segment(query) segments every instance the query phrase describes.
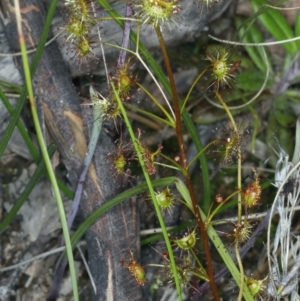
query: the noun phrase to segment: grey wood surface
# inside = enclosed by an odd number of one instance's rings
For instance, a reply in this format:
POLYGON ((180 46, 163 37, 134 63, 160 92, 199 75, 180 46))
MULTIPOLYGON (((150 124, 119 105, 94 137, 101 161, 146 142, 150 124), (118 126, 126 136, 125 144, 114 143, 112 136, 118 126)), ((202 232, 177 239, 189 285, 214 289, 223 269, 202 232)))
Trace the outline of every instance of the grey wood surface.
MULTIPOLYGON (((68 171, 68 177, 71 184, 76 187, 86 150, 90 127, 89 120, 89 114, 82 115, 79 97, 74 88, 67 68, 63 61, 56 43, 53 43, 45 48, 32 82, 34 87, 36 101, 41 110, 45 124, 45 128, 50 138, 57 146, 62 160, 68 171)), ((139 245, 139 235, 137 235, 139 225, 136 213, 136 206, 132 200, 128 200, 110 210, 95 222, 86 233, 87 246, 91 271, 97 288, 97 293, 93 295, 93 300, 141 300, 141 288, 130 281, 123 281, 129 277, 128 272, 120 263, 120 258, 127 254, 130 248, 136 253, 139 245)), ((94 210, 117 194, 122 189, 120 180, 111 178, 112 163, 107 154, 115 150, 114 142, 103 131, 88 174, 81 202, 81 211, 84 218, 88 217, 94 210)), ((43 26, 45 11, 39 0, 22 0, 19 5, 24 8, 33 5, 38 9, 30 10, 22 14, 22 20, 27 25, 23 27, 23 33, 28 47, 36 48, 43 26)), ((15 14, 11 14, 3 21, 6 36, 8 40, 11 52, 19 52, 19 42, 16 30, 15 14)), ((19 59, 16 64, 20 70, 22 65, 19 59)))

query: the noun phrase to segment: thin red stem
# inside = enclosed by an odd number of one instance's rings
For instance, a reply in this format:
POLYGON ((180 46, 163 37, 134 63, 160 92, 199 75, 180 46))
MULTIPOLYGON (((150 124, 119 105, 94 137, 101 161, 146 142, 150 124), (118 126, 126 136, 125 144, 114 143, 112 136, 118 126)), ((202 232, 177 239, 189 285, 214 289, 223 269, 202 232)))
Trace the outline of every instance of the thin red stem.
POLYGON ((169 80, 173 98, 175 117, 176 118, 175 129, 177 136, 179 145, 181 164, 185 171, 184 174, 189 192, 191 197, 195 214, 201 234, 203 241, 207 265, 208 274, 210 281, 209 281, 215 301, 220 301, 220 299, 214 277, 212 262, 209 245, 208 237, 204 223, 201 217, 199 208, 197 202, 195 193, 187 166, 187 162, 182 131, 182 123, 180 111, 180 106, 177 92, 172 70, 162 34, 159 26, 155 27, 164 60, 169 80))

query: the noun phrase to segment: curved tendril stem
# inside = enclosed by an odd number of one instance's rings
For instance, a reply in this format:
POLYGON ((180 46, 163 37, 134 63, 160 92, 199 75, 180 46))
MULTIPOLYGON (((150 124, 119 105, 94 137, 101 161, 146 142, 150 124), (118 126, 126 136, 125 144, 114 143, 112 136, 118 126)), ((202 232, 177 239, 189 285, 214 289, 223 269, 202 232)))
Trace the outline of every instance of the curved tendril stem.
MULTIPOLYGON (((239 152, 238 159, 237 181, 238 201, 238 219, 237 223, 238 227, 240 227, 242 222, 242 210, 241 189, 242 170, 241 157, 241 149, 239 145, 237 146, 239 147, 238 154, 239 152)), ((240 275, 241 279, 239 295, 237 301, 241 301, 242 299, 244 284, 244 269, 241 260, 239 249, 239 243, 238 239, 236 239, 235 244, 235 250, 236 256, 240 271, 240 275)), ((217 97, 221 103, 229 118, 235 131, 238 132, 238 129, 235 121, 228 107, 222 97, 217 90, 218 89, 215 89, 215 93, 217 97)))

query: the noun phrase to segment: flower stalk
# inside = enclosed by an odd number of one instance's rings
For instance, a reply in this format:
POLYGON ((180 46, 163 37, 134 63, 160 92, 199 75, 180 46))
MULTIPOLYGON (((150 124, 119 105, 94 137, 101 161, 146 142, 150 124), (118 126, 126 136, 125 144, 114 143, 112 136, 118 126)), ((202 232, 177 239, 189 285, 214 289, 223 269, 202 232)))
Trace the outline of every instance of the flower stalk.
MULTIPOLYGON (((238 218, 237 225, 238 225, 237 229, 239 229, 243 227, 242 222, 242 196, 241 192, 242 186, 242 169, 241 152, 241 148, 239 144, 235 146, 238 147, 237 166, 237 180, 238 202, 238 218)), ((240 242, 237 238, 235 241, 235 249, 236 259, 239 267, 241 280, 240 283, 240 288, 238 297, 237 301, 241 301, 242 299, 244 288, 244 278, 245 278, 243 265, 241 259, 239 250, 239 246, 240 242)), ((238 129, 235 121, 229 109, 220 93, 219 93, 217 88, 215 88, 215 93, 225 110, 232 124, 233 128, 236 133, 238 132, 238 129)), ((241 230, 236 230, 239 231, 241 230)))
POLYGON ((187 186, 191 196, 193 207, 199 228, 202 236, 205 253, 207 263, 208 275, 212 292, 216 301, 220 300, 218 290, 216 284, 214 280, 214 275, 211 256, 209 246, 208 236, 206 230, 204 222, 201 217, 194 190, 188 168, 186 155, 184 147, 184 143, 182 131, 181 111, 180 106, 179 100, 169 58, 160 27, 156 26, 155 28, 164 60, 169 80, 172 93, 174 107, 175 119, 175 130, 177 135, 179 147, 180 155, 180 161, 184 170, 184 174, 187 184, 187 186))

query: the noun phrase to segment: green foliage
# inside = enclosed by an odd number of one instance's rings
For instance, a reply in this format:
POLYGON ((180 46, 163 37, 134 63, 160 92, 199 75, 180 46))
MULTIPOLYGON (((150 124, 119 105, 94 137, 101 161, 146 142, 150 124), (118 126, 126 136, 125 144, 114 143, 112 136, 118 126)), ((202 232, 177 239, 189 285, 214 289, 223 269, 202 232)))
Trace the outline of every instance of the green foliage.
MULTIPOLYGON (((247 31, 243 26, 243 22, 240 17, 236 17, 235 20, 236 26, 240 28, 238 32, 239 36, 245 44, 246 43, 259 43, 263 42, 263 37, 262 33, 259 29, 256 24, 252 24, 251 26, 247 28, 247 31)), ((266 71, 266 65, 265 58, 260 47, 253 47, 245 46, 245 50, 246 50, 250 58, 252 63, 255 64, 255 67, 265 73, 266 71)), ((245 74, 245 72, 243 72, 241 75, 245 74)), ((258 89, 260 88, 256 88, 256 90, 258 89)))
MULTIPOLYGON (((260 11, 261 13, 258 18, 264 26, 278 41, 288 39, 295 37, 295 35, 293 31, 286 20, 280 12, 276 10, 265 7, 262 8, 262 5, 266 2, 263 0, 253 0, 251 2, 252 6, 255 11, 260 11)), ((297 54, 300 48, 300 41, 289 42, 281 45, 293 56, 297 54)))
MULTIPOLYGON (((178 300, 182 299, 182 291, 191 288, 190 280, 193 276, 208 282, 215 299, 219 300, 223 290, 214 279, 213 262, 220 259, 229 271, 238 289, 237 300, 251 301, 261 295, 265 296, 263 291, 265 279, 259 281, 245 275, 243 259, 240 254, 241 249, 250 239, 254 226, 250 213, 255 212, 264 195, 265 185, 261 184, 257 170, 253 169, 251 184, 245 184, 242 179, 243 160, 246 155, 245 146, 250 132, 248 123, 240 120, 239 113, 244 112, 253 117, 252 151, 257 138, 270 141, 274 134, 291 154, 294 137, 290 129, 295 123, 296 117, 288 99, 299 104, 299 81, 295 81, 296 88, 287 90, 286 95, 277 95, 273 97, 265 131, 259 134, 260 127, 263 123, 255 106, 263 103, 265 95, 270 96, 278 78, 284 73, 271 69, 275 63, 271 52, 258 45, 264 41, 261 25, 277 40, 287 40, 300 35, 300 12, 295 20, 295 31, 291 28, 281 12, 265 5, 265 0, 251 0, 255 15, 246 20, 236 16, 237 37, 246 44, 237 60, 233 56, 235 49, 220 45, 210 45, 204 50, 198 46, 199 55, 208 66, 201 69, 183 100, 179 98, 174 80, 172 61, 168 54, 164 40, 168 33, 160 28, 178 22, 181 9, 177 1, 163 1, 138 0, 133 3, 136 13, 129 18, 121 17, 107 0, 97 0, 98 4, 123 31, 128 20, 135 24, 128 33, 134 50, 99 39, 101 45, 113 47, 131 56, 122 63, 113 62, 116 72, 106 74, 109 88, 104 96, 92 88, 91 97, 100 97, 105 112, 97 121, 102 127, 102 119, 123 120, 130 136, 130 141, 121 142, 116 155, 108 154, 108 158, 114 162, 116 170, 111 172, 114 177, 127 176, 125 168, 129 160, 138 162, 143 180, 130 189, 121 193, 95 210, 77 229, 71 240, 67 232, 60 194, 57 189, 57 181, 48 160, 53 154, 53 146, 49 147, 48 156, 40 133, 39 142, 44 154, 41 159, 19 118, 29 89, 31 100, 33 96, 30 86, 22 88, 20 99, 16 108, 12 108, 4 92, 0 89, 0 98, 11 115, 12 119, 0 144, 0 156, 4 151, 16 125, 19 129, 35 161, 39 162, 39 166, 18 201, 0 224, 0 232, 4 231, 26 199, 45 170, 46 160, 48 174, 54 186, 68 248, 75 297, 78 301, 72 250, 90 226, 107 211, 131 197, 147 192, 150 196, 162 234, 154 234, 143 241, 143 245, 163 238, 167 255, 162 255, 165 265, 150 263, 143 267, 139 264, 130 249, 130 260, 124 253, 121 262, 138 284, 144 287, 146 266, 155 266, 165 271, 167 280, 176 285, 178 300), (218 108, 226 113, 220 116, 213 107, 212 119, 200 116, 199 123, 212 123, 225 116, 227 124, 221 125, 221 133, 203 147, 189 107, 195 97, 203 97, 203 93, 218 108), (156 145, 154 151, 142 141, 151 131, 135 129, 128 117, 132 112, 175 131, 179 146, 174 150, 175 156, 164 153, 163 145, 156 145), (139 38, 145 24, 156 32, 160 45, 160 50, 165 63, 165 69, 160 65, 139 38), (172 214, 172 208, 177 201, 187 210, 190 218, 171 231, 166 228, 164 214, 172 214), (160 92, 159 97, 148 89, 132 72, 131 61, 135 61, 143 67, 160 92), (145 110, 142 106, 129 102, 137 87, 160 113, 145 110), (221 212, 226 220, 229 212, 235 214, 235 221, 225 221, 233 229, 222 235, 215 229, 223 221, 218 219, 221 212), (194 160, 201 172, 195 179, 201 179, 201 193, 197 195, 190 168, 194 160), (188 163, 186 159, 186 142, 188 136, 190 143, 195 145, 197 153, 188 163), (212 182, 208 164, 215 166, 213 171, 223 182, 222 186, 212 182), (160 165, 173 176, 162 177, 159 170, 160 165), (177 258, 177 248, 188 255, 177 258), (236 260, 228 253, 232 245, 236 260), (218 159, 217 163, 211 160, 211 153, 218 159), (210 243, 218 252, 211 252, 210 243), (234 179, 227 185, 228 178, 234 179), (126 153, 133 153, 129 159, 126 153), (177 238, 170 238, 170 232, 177 238), (206 266, 202 261, 205 257, 206 266), (230 172, 225 170, 232 167, 230 172)), ((92 52, 92 42, 90 30, 101 21, 93 15, 89 1, 73 1, 64 2, 68 11, 64 26, 67 41, 75 50, 75 58, 80 66, 92 52)), ((27 81, 33 77, 47 37, 57 1, 53 1, 49 10, 42 37, 29 71, 25 67, 27 81)), ((280 66, 282 70, 288 70, 289 64, 300 49, 300 40, 282 44, 290 57, 280 66)), ((60 189, 73 199, 73 194, 62 183, 58 182, 60 189)), ((263 164, 249 155, 255 165, 263 164)), ((8 85, 2 82, 1 87, 8 85)), ((39 126, 35 123, 37 131, 39 126)))

